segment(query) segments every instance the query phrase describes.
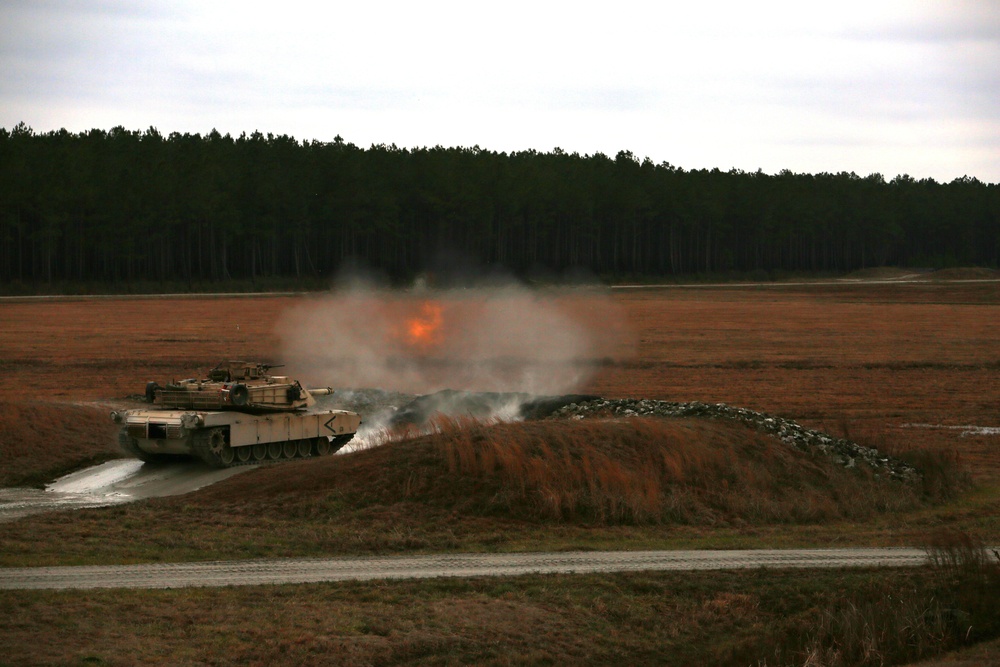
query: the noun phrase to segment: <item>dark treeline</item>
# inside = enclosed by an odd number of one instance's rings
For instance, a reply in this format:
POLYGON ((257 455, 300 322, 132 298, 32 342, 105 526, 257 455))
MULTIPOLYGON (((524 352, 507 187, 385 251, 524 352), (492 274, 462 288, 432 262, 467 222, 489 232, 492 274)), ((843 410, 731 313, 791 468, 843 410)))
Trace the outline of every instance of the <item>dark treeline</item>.
POLYGON ((0 281, 32 283, 59 281, 189 281, 327 276, 351 260, 402 280, 428 268, 445 252, 476 265, 501 266, 517 274, 578 268, 610 277, 732 272, 843 271, 888 264, 918 266, 997 265, 1000 261, 1000 186, 965 177, 946 183, 900 176, 888 182, 880 175, 691 171, 636 158, 626 151, 614 156, 525 151, 507 154, 472 148, 361 148, 345 142, 299 142, 289 136, 158 133, 125 130, 36 133, 21 123, 12 130, 0 129, 0 281))

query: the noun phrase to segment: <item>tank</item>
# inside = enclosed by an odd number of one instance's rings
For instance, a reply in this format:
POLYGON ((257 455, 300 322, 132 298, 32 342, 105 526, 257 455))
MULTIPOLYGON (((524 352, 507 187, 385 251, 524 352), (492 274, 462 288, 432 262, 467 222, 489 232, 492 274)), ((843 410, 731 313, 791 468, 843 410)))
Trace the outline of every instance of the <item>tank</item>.
POLYGON ((111 419, 121 425, 118 442, 126 452, 148 462, 166 461, 178 457, 197 457, 215 468, 333 454, 353 438, 362 420, 357 413, 341 410, 317 409, 315 397, 334 393, 330 387, 308 389, 284 376, 269 375, 269 370, 278 366, 240 361, 229 361, 216 366, 202 379, 175 380, 163 386, 151 381, 146 387, 146 400, 155 407, 111 412, 111 419))

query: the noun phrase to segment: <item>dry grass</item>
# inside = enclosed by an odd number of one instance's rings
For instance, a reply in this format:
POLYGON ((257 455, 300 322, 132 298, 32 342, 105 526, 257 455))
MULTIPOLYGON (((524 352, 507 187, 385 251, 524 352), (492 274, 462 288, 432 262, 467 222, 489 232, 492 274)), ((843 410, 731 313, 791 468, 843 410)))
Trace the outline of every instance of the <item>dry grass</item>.
MULTIPOLYGON (((928 284, 697 289, 619 290, 611 295, 634 342, 579 360, 595 372, 579 391, 608 396, 727 402, 798 419, 818 421, 875 420, 888 425, 908 422, 996 424, 997 387, 994 379, 1000 364, 1000 316, 1000 283, 928 284)), ((280 360, 278 328, 283 313, 304 303, 299 297, 220 298, 130 299, 0 303, 0 369, 7 381, 0 385, 0 400, 28 401, 32 398, 91 401, 141 393, 146 381, 188 376, 229 357, 280 360)), ((351 386, 349 376, 326 379, 336 386, 351 386)), ((599 318, 577 303, 573 312, 599 318)), ((990 461, 1000 471, 1000 460, 990 461)))
POLYGON ((922 473, 920 482, 923 496, 928 500, 937 501, 953 499, 973 486, 971 469, 962 450, 933 442, 929 443, 912 438, 913 429, 887 426, 881 423, 869 421, 857 422, 841 420, 837 426, 829 431, 861 445, 875 449, 887 455, 898 458, 916 467, 922 473))
POLYGON ((852 593, 869 600, 898 587, 923 586, 915 573, 894 572, 886 577, 872 573, 792 572, 779 578, 767 573, 642 573, 359 583, 164 591, 95 591, 86 593, 8 592, 0 596, 2 664, 31 664, 190 665, 339 664, 606 664, 624 659, 631 664, 700 665, 753 664, 770 653, 774 639, 812 623, 816 610, 852 593))
POLYGON ((275 362, 276 348, 275 324, 281 313, 299 300, 293 297, 229 298, 195 297, 138 299, 120 298, 1 302, 0 309, 0 368, 6 380, 0 387, 0 399, 27 403, 36 399, 88 401, 120 398, 132 394, 142 394, 146 381, 189 377, 229 358, 248 358, 275 362))
POLYGON ((882 598, 849 600, 824 614, 808 640, 806 665, 813 667, 840 667, 905 663, 957 647, 995 638, 1000 632, 1000 617, 996 612, 996 602, 1000 597, 1000 556, 994 556, 979 539, 953 529, 940 529, 930 534, 927 541, 936 588, 931 595, 919 589, 903 589, 882 598))
POLYGON ((109 419, 107 411, 94 408, 63 403, 40 402, 32 404, 0 401, 0 486, 18 486, 39 485, 87 464, 95 464, 122 455, 116 444, 116 428, 109 419))
POLYGON ((6 592, 0 597, 2 664, 212 665, 449 664, 515 665, 522 664, 800 665, 891 665, 959 644, 958 612, 946 615, 950 574, 936 568, 907 570, 747 572, 635 573, 371 582, 162 591, 6 592), (943 631, 933 646, 926 630, 943 631), (896 638, 881 634, 891 627, 900 630, 896 638), (891 643, 905 644, 900 651, 889 651, 891 643))
MULTIPOLYGON (((4 526, 4 562, 87 562, 450 549, 614 548, 626 544, 638 547, 731 547, 914 543, 923 532, 945 523, 997 540, 1000 535, 1000 449, 995 436, 962 436, 955 430, 900 427, 906 423, 996 425, 1000 287, 993 283, 936 284, 614 291, 613 295, 635 336, 635 348, 584 361, 595 373, 581 391, 606 395, 730 403, 794 418, 804 425, 853 438, 899 456, 931 459, 920 466, 970 469, 978 488, 955 496, 954 475, 932 474, 923 500, 952 497, 945 505, 932 506, 895 494, 879 502, 915 509, 897 513, 851 508, 868 490, 831 498, 812 462, 789 460, 799 477, 780 479, 782 494, 694 484, 694 466, 683 485, 669 483, 669 466, 642 492, 609 493, 628 474, 620 455, 585 453, 591 467, 604 465, 603 478, 545 495, 544 476, 562 455, 557 434, 550 434, 552 461, 525 450, 537 483, 528 497, 498 473, 450 479, 446 458, 429 448, 394 447, 362 457, 307 462, 257 471, 192 495, 126 507, 29 518, 4 526), (426 456, 425 475, 386 475, 386 469, 411 465, 426 456), (464 516, 472 498, 480 513, 464 516), (345 494, 354 488, 359 494, 348 505, 345 494), (613 517, 625 524, 597 526, 613 517)), ((137 299, 0 303, 0 399, 8 403, 0 415, 0 472, 22 479, 41 480, 115 449, 102 410, 87 413, 34 404, 36 400, 91 401, 140 393, 146 380, 187 376, 228 357, 245 357, 279 361, 276 327, 284 311, 302 303, 298 297, 137 299), (87 430, 53 447, 61 435, 76 427, 87 430), (30 434, 26 424, 44 424, 50 434, 30 434)), ((709 425, 688 425, 693 431, 673 435, 678 451, 694 450, 692 465, 721 455, 710 441, 738 437, 709 425)), ((747 467, 754 475, 747 488, 765 489, 776 474, 769 466, 747 467)), ((753 433, 744 445, 724 445, 752 455, 753 433)), ((507 442, 528 435, 500 430, 507 442)), ((334 384, 349 384, 349 378, 330 378, 334 384)))
POLYGON ((0 565, 164 561, 470 550, 546 550, 608 548, 720 548, 913 543, 915 535, 945 518, 958 525, 980 526, 994 506, 981 499, 967 517, 956 518, 953 506, 932 504, 919 488, 879 478, 864 469, 843 469, 824 456, 810 456, 741 424, 698 419, 635 419, 485 424, 440 421, 441 432, 336 457, 270 466, 238 475, 194 493, 106 509, 33 516, 5 525, 0 541, 0 565))
POLYGON ((916 662, 910 663, 910 667, 978 667, 991 666, 1000 664, 1000 639, 994 639, 963 648, 916 662))
POLYGON ((810 523, 869 518, 877 514, 921 507, 918 490, 873 476, 868 470, 845 470, 823 456, 810 456, 740 424, 694 419, 650 419, 559 421, 484 424, 469 420, 441 419, 437 433, 298 467, 283 466, 257 474, 238 476, 190 497, 186 504, 243 503, 269 514, 276 498, 279 506, 294 505, 296 513, 322 514, 331 496, 352 507, 390 506, 398 502, 416 503, 466 516, 494 517, 521 521, 591 525, 688 525, 711 526, 786 523, 810 523))
POLYGON ((742 425, 694 420, 642 419, 482 424, 467 420, 440 420, 438 434, 426 439, 444 455, 449 478, 469 477, 490 490, 485 495, 467 498, 471 506, 539 520, 583 521, 601 524, 696 524, 816 522, 869 517, 876 512, 910 509, 918 504, 911 489, 873 477, 869 471, 845 471, 821 456, 811 457, 742 425))
MULTIPOLYGON (((908 423, 999 425, 996 409, 1000 396, 996 375, 1000 362, 1000 283, 932 283, 728 289, 674 289, 622 291, 618 296, 638 338, 635 357, 628 361, 599 367, 584 391, 611 397, 638 397, 685 401, 726 402, 792 418, 805 425, 836 433, 844 421, 861 427, 889 431, 908 423)), ((979 481, 1000 477, 1000 452, 995 438, 960 437, 958 432, 928 429, 908 429, 896 439, 905 447, 957 452, 979 481)))
MULTIPOLYGON (((257 469, 191 495, 113 508, 32 517, 2 526, 0 556, 6 565, 143 561, 457 550, 780 546, 919 543, 920 536, 940 525, 973 528, 991 544, 1000 536, 1000 453, 995 436, 961 437, 957 431, 899 428, 905 423, 994 425, 996 421, 1000 290, 995 284, 909 285, 615 292, 636 336, 636 348, 585 361, 596 372, 581 391, 606 395, 731 403, 768 411, 905 456, 926 456, 971 469, 980 486, 941 505, 926 505, 927 497, 949 495, 948 487, 909 490, 825 466, 760 436, 709 422, 602 424, 564 432, 528 425, 475 426, 481 441, 457 430, 347 456, 257 469)), ((639 574, 171 591, 60 593, 12 593, 0 595, 2 664, 331 664, 539 664, 564 662, 731 665, 859 662, 857 648, 896 664, 884 640, 903 636, 938 651, 956 636, 954 629, 977 599, 959 567, 917 571, 639 574)), ((31 474, 33 447, 65 432, 48 407, 29 410, 36 397, 85 402, 140 393, 145 380, 186 376, 229 356, 277 360, 276 321, 295 298, 0 303, 0 388, 4 475, 18 459, 19 475, 31 474), (28 434, 24 423, 55 424, 55 433, 28 434)), ((77 463, 107 450, 102 413, 72 421, 87 430, 60 451, 77 463)))

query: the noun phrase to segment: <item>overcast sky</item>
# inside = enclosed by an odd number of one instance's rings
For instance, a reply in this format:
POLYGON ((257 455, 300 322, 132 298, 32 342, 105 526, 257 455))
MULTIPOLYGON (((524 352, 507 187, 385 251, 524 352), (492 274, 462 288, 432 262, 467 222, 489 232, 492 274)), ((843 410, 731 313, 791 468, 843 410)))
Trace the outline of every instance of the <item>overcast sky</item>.
POLYGON ((9 129, 22 120, 37 132, 115 127, 172 132, 272 133, 330 142, 337 134, 356 145, 474 146, 501 151, 528 150, 615 154, 621 150, 682 167, 776 171, 904 174, 946 181, 965 175, 1000 183, 1000 0, 850 0, 629 2, 465 1, 258 2, 69 0, 0 0, 0 126, 9 129))

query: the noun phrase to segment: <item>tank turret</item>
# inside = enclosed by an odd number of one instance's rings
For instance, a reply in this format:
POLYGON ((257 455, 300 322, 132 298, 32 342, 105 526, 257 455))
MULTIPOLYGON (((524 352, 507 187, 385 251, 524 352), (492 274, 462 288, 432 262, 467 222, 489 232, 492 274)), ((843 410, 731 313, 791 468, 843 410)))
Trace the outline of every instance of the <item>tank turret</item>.
POLYGON ((208 372, 207 377, 200 379, 195 378, 172 381, 163 386, 151 381, 146 387, 146 400, 165 408, 209 410, 231 410, 247 412, 292 411, 308 408, 315 405, 314 395, 323 395, 333 393, 331 388, 306 389, 299 382, 284 376, 270 374, 270 370, 281 366, 242 361, 228 361, 219 364, 208 372))

